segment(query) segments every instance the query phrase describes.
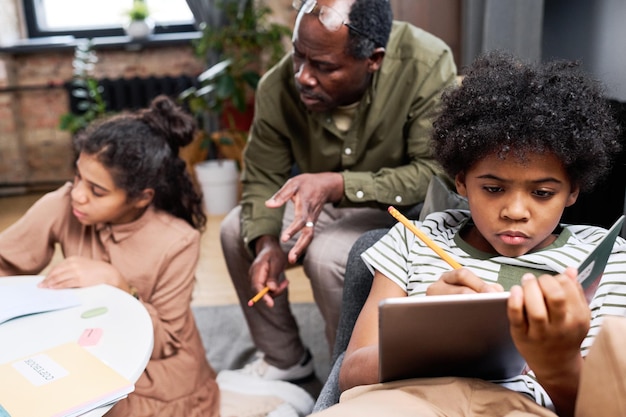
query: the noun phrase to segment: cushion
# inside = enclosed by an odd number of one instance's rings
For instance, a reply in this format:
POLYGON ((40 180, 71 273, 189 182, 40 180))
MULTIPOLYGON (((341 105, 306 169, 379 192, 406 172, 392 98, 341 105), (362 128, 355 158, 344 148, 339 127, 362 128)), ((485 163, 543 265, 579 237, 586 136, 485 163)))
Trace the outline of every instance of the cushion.
POLYGON ((451 190, 443 178, 438 176, 433 176, 429 184, 426 195, 423 207, 419 216, 419 221, 423 221, 426 216, 434 212, 443 211, 447 209, 469 209, 468 203, 466 198, 451 190))

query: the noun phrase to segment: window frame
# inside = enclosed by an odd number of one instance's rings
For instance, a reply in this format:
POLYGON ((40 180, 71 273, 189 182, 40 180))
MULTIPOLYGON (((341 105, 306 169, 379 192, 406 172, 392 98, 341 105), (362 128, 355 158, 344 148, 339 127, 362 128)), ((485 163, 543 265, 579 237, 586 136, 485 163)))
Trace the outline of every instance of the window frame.
MULTIPOLYGON (((105 37, 126 36, 123 26, 113 26, 108 28, 104 28, 84 30, 45 30, 40 28, 37 20, 38 14, 37 12, 40 7, 40 0, 22 0, 25 21, 28 38, 39 38, 70 35, 76 38, 90 38, 105 37)), ((170 25, 164 26, 156 22, 153 34, 185 33, 188 32, 197 32, 198 30, 193 23, 185 24, 170 25)))

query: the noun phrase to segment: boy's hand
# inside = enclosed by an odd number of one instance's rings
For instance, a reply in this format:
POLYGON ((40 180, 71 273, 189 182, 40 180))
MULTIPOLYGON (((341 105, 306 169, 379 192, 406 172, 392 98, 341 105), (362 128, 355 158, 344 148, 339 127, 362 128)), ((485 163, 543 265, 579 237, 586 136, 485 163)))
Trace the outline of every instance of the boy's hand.
POLYGON ((570 356, 578 357, 580 346, 589 329, 590 321, 590 312, 582 289, 576 278, 577 272, 571 268, 564 274, 554 276, 546 275, 536 278, 529 273, 522 278, 522 285, 512 288, 508 306, 508 311, 512 335, 518 348, 532 369, 537 373, 561 363, 570 356))
POLYGON ((546 275, 536 278, 530 273, 523 277, 521 286, 514 286, 511 290, 511 295, 508 302, 508 315, 511 326, 511 332, 514 342, 541 384, 553 400, 559 415, 570 415, 576 396, 582 361, 580 346, 590 327, 590 311, 581 286, 576 279, 578 271, 569 267, 565 273, 554 276, 546 275))
POLYGON ((428 295, 437 295, 452 294, 469 293, 492 292, 502 292, 503 288, 500 284, 494 283, 488 283, 484 281, 469 270, 464 268, 460 268, 442 274, 439 280, 430 285, 425 293, 428 295))

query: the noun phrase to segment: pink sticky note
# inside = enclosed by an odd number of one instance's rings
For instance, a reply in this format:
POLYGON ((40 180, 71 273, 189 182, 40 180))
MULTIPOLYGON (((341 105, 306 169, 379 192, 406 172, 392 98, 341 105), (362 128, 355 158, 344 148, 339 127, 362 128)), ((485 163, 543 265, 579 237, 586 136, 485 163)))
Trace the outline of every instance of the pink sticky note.
POLYGON ((92 346, 96 345, 99 341, 101 337, 103 332, 102 328, 88 328, 83 331, 77 343, 81 346, 92 346))

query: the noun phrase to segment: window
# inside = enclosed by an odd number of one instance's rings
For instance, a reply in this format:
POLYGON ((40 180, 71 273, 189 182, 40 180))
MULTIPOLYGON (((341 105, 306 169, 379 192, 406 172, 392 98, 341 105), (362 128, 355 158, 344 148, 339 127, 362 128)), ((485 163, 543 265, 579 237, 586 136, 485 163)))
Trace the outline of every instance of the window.
MULTIPOLYGON (((123 27, 127 19, 126 12, 132 6, 132 0, 24 0, 24 8, 29 37, 39 37, 63 35, 72 35, 79 38, 88 38, 102 36, 119 36, 124 35, 123 27)), ((193 16, 185 0, 146 0, 152 19, 156 22, 155 33, 167 33, 195 31, 193 16)))

